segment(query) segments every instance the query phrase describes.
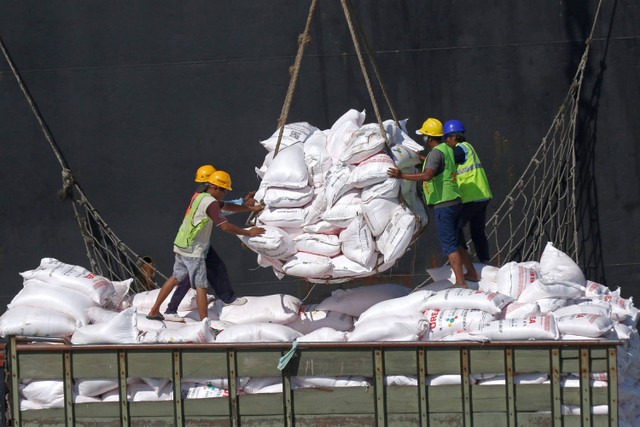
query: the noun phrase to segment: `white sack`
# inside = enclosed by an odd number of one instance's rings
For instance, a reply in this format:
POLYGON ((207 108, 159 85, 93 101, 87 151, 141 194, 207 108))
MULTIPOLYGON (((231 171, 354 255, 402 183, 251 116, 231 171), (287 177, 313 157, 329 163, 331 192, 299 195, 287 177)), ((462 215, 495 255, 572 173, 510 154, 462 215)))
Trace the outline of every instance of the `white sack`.
MULTIPOLYGON (((307 212, 304 208, 272 208, 267 205, 260 213, 258 217, 259 222, 267 226, 276 227, 288 227, 292 228, 297 227, 301 227, 305 224, 305 220, 307 212)), ((242 238, 249 236, 238 236, 242 238)), ((254 236, 253 238, 262 236, 254 236)))
POLYGON ((287 188, 273 187, 274 186, 264 189, 264 197, 256 193, 256 200, 262 200, 265 204, 271 208, 281 208, 302 207, 308 204, 312 199, 314 195, 313 188, 309 186, 301 188, 287 188))
POLYGON ((351 109, 336 120, 329 130, 327 136, 327 150, 331 156, 335 163, 346 148, 346 144, 352 133, 353 132, 358 130, 363 124, 366 116, 365 111, 359 112, 355 109, 351 109))
POLYGON ((375 304, 363 312, 358 318, 356 324, 373 319, 383 318, 389 316, 397 315, 401 313, 408 316, 419 315, 425 310, 425 304, 428 299, 434 292, 426 290, 418 290, 404 296, 385 300, 375 304))
POLYGON ((0 336, 5 337, 12 335, 28 336, 49 337, 63 337, 72 335, 79 323, 74 318, 66 314, 44 308, 26 307, 22 307, 18 306, 8 310, 0 318, 0 336))
POLYGON ((210 320, 207 318, 199 322, 188 323, 175 329, 166 328, 154 333, 156 337, 156 342, 161 343, 210 343, 216 341, 216 339, 211 328, 210 320))
POLYGON ((322 220, 316 223, 303 226, 303 232, 308 233, 313 233, 333 235, 339 235, 344 228, 330 223, 327 221, 322 220))
POLYGON ((22 290, 15 296, 7 307, 9 310, 18 307, 29 307, 46 309, 69 315, 82 325, 89 324, 89 319, 87 313, 87 309, 97 304, 86 294, 69 288, 58 286, 43 282, 38 279, 26 279, 22 290))
POLYGON ((123 344, 136 343, 139 332, 137 325, 136 308, 128 308, 118 314, 108 322, 99 324, 82 326, 75 331, 71 338, 71 344, 123 344))
POLYGON ((393 146, 401 145, 415 152, 419 152, 424 150, 424 147, 420 144, 412 139, 408 134, 406 126, 408 119, 401 120, 397 123, 392 119, 388 119, 383 122, 383 125, 386 131, 390 136, 393 146))
POLYGON ((252 324, 235 325, 231 326, 220 332, 216 338, 216 342, 249 342, 253 343, 258 342, 292 342, 303 334, 285 325, 269 323, 250 323, 252 324))
POLYGON ((382 301, 407 295, 411 291, 406 287, 394 284, 379 284, 347 289, 339 289, 332 291, 331 296, 326 298, 318 304, 317 310, 335 311, 357 317, 372 306, 382 301))
POLYGON ((614 291, 612 291, 606 286, 593 281, 587 280, 585 286, 585 295, 588 297, 592 297, 606 295, 611 295, 620 296, 620 288, 614 291))
POLYGON ((571 282, 583 286, 585 283, 585 278, 583 273, 579 266, 566 254, 553 246, 552 242, 548 242, 541 256, 540 263, 541 273, 544 279, 548 281, 558 281, 571 282))
POLYGON ((531 302, 546 298, 556 298, 569 299, 578 298, 584 296, 584 287, 573 282, 562 281, 547 282, 546 279, 537 279, 523 290, 517 300, 520 302, 531 302))
POLYGON ((332 159, 326 147, 327 141, 327 136, 321 131, 315 131, 304 144, 304 152, 305 160, 309 173, 311 184, 316 188, 323 187, 325 183, 325 176, 333 164, 332 159))
POLYGON ((501 293, 517 299, 524 289, 540 277, 536 270, 520 265, 516 262, 508 262, 499 269, 497 276, 497 290, 501 293))
POLYGON ((401 186, 401 180, 393 178, 389 178, 385 180, 364 188, 362 189, 361 198, 363 203, 371 201, 378 198, 390 199, 396 201, 397 204, 401 186))
POLYGON ((361 206, 362 214, 370 230, 373 237, 378 237, 384 232, 398 206, 397 200, 386 199, 382 198, 376 198, 366 203, 363 202, 361 206))
POLYGON ((332 266, 330 257, 310 253, 298 252, 289 259, 282 267, 284 273, 291 276, 310 278, 330 278, 332 266))
POLYGON ((415 230, 417 225, 416 217, 405 206, 398 206, 392 215, 391 219, 382 233, 377 239, 376 244, 379 252, 383 254, 384 258, 384 263, 392 263, 401 257, 406 251, 411 242, 415 230))
POLYGON ((372 257, 369 263, 365 265, 353 261, 344 255, 339 255, 331 258, 332 270, 332 278, 343 278, 364 277, 375 273, 374 268, 375 270, 378 259, 376 257, 372 257))
POLYGON ((339 239, 342 243, 341 250, 344 256, 355 262, 365 266, 371 264, 377 257, 375 242, 371 232, 366 223, 362 215, 358 214, 345 229, 340 234, 339 239))
MULTIPOLYGON (((282 136, 280 143, 278 156, 280 154, 280 150, 295 144, 304 143, 310 135, 319 130, 316 127, 306 122, 297 122, 295 123, 285 124, 282 136)), ((280 127, 273 134, 272 136, 265 140, 260 142, 269 152, 275 151, 280 132, 280 127)))
POLYGON ((451 309, 455 308, 481 310, 496 315, 500 314, 502 308, 514 300, 510 297, 499 293, 487 293, 482 291, 462 288, 454 288, 436 292, 426 301, 425 308, 432 309, 451 309))
POLYGON ((368 124, 361 127, 357 130, 351 133, 349 140, 346 142, 344 151, 339 155, 339 161, 350 164, 357 164, 369 158, 384 149, 386 143, 385 136, 381 133, 379 124, 368 124))
POLYGON ((280 187, 294 189, 306 188, 309 184, 309 179, 307 167, 304 160, 304 148, 300 145, 294 145, 280 150, 271 163, 261 183, 265 188, 274 187, 280 187))
POLYGON ((291 322, 298 314, 301 301, 296 297, 285 294, 276 294, 265 296, 246 296, 247 303, 240 306, 235 306, 231 305, 227 306, 216 304, 216 308, 220 320, 232 324, 265 323, 269 322, 274 323, 285 324, 291 322))
MULTIPOLYGON (((132 306, 142 312, 148 312, 154 305, 160 291, 160 288, 149 291, 139 292, 133 296, 132 302, 132 306)), ((197 308, 196 295, 196 291, 190 288, 181 301, 178 307, 178 311, 188 311, 197 308)), ((165 312, 177 287, 176 287, 170 293, 160 306, 160 312, 165 312)))
POLYGON ((283 393, 282 377, 254 377, 249 379, 249 380, 242 389, 242 392, 249 394, 280 393, 283 393))
POLYGON ((322 219, 339 227, 346 228, 361 210, 360 190, 354 189, 347 192, 343 195, 325 212, 321 216, 322 219))
POLYGON ((339 238, 335 235, 312 233, 303 233, 292 240, 297 251, 304 252, 331 257, 338 255, 341 249, 341 243, 339 238))
POLYGON ((422 316, 399 315, 397 316, 389 316, 382 318, 376 318, 357 324, 351 332, 347 336, 347 342, 362 341, 418 341, 428 329, 429 325, 422 316))
POLYGON ((358 188, 362 188, 370 186, 388 179, 388 175, 387 172, 389 168, 395 167, 393 160, 386 153, 379 153, 365 160, 354 168, 350 180, 351 185, 358 188))
POLYGON ((514 301, 504 307, 501 314, 500 318, 507 319, 518 318, 522 318, 532 316, 536 316, 541 314, 540 307, 537 302, 522 303, 514 301))
POLYGON ((327 377, 305 376, 291 376, 291 389, 308 388, 329 388, 352 387, 366 387, 371 386, 371 382, 365 376, 343 376, 327 377))
POLYGON ((119 384, 117 379, 75 379, 75 389, 79 395, 92 397, 97 396, 117 388, 119 384))
POLYGON ((353 188, 351 181, 351 175, 354 168, 353 166, 342 163, 336 163, 331 167, 326 176, 325 182, 324 193, 326 203, 325 208, 331 208, 333 205, 340 197, 353 188))
POLYGON ((276 259, 286 259, 296 252, 293 242, 289 234, 277 227, 267 225, 263 227, 265 232, 261 235, 251 237, 247 236, 239 236, 240 240, 251 250, 261 255, 276 259))
POLYGON ((97 304, 103 306, 110 305, 115 307, 114 300, 116 296, 116 292, 111 282, 105 278, 92 273, 83 267, 74 265, 66 264, 53 258, 43 258, 40 265, 37 269, 19 273, 25 279, 37 279, 46 283, 63 287, 83 293, 93 300, 97 304))
POLYGON ((40 380, 36 381, 33 381, 26 385, 24 387, 21 392, 25 399, 40 404, 47 404, 53 401, 64 397, 64 382, 61 380, 40 380))
POLYGON ((292 321, 285 325, 299 332, 304 335, 308 334, 318 329, 327 327, 337 331, 347 331, 353 328, 354 321, 352 316, 343 313, 321 310, 317 310, 317 303, 310 305, 305 305, 301 306, 298 316, 292 321))
POLYGON ((327 327, 322 327, 301 337, 297 338, 297 342, 347 342, 347 331, 338 331, 334 329, 327 327))
POLYGON ((446 336, 461 332, 470 332, 479 327, 479 325, 495 320, 495 315, 486 312, 481 310, 457 309, 437 309, 433 310, 427 310, 424 315, 429 325, 428 331, 424 335, 423 340, 427 341, 436 341, 441 339, 446 336))
POLYGON ((563 335, 567 334, 576 335, 587 337, 599 337, 605 335, 613 329, 614 325, 610 318, 601 315, 578 313, 580 314, 575 314, 558 317, 556 317, 556 322, 559 332, 563 335))
POLYGON ((96 324, 109 322, 111 320, 116 316, 117 316, 118 312, 114 310, 111 310, 100 307, 90 307, 87 311, 88 316, 91 324, 96 324))
POLYGON ((473 335, 478 334, 486 337, 493 341, 516 340, 555 340, 559 338, 559 332, 553 315, 543 315, 541 316, 533 316, 526 318, 497 320, 480 325, 477 329, 469 332, 473 335))

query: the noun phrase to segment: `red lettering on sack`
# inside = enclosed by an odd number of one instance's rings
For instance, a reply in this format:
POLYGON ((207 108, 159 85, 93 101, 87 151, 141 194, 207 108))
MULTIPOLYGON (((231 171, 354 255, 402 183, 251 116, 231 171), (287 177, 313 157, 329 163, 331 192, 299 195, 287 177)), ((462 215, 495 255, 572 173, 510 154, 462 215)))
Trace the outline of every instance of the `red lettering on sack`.
POLYGON ((529 324, 535 324, 536 322, 536 316, 530 316, 529 319, 529 324))
POLYGON ((437 318, 440 312, 440 310, 434 310, 431 315, 429 321, 429 325, 432 330, 436 328, 437 324, 437 318))
POLYGON ((84 276, 85 277, 83 278, 92 279, 96 276, 92 273, 88 273, 88 274, 84 276))

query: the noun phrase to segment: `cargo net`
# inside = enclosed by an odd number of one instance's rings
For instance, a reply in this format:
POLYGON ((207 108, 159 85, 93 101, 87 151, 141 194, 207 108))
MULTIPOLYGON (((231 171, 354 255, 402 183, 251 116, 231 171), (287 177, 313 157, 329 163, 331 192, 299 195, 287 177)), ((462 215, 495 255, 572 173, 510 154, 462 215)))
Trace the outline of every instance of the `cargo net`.
MULTIPOLYGON (((551 242, 560 249, 577 261, 579 253, 576 207, 576 168, 575 141, 580 93, 596 20, 594 24, 576 73, 565 99, 547 132, 529 163, 509 194, 505 198, 492 216, 488 219, 486 229, 489 242, 493 244, 495 251, 492 261, 496 266, 511 261, 525 261, 539 258, 547 242, 551 242)), ((596 19, 600 9, 599 4, 596 19)))

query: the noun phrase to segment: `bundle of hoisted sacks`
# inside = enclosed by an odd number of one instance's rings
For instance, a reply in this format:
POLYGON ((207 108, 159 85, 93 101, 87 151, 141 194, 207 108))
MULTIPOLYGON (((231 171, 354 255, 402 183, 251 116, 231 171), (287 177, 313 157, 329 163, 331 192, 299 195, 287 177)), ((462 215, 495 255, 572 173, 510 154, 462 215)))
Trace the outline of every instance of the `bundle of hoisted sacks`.
MULTIPOLYGON (((482 280, 469 283, 470 289, 454 288, 452 270, 447 266, 429 270, 434 282, 415 290, 393 283, 338 289, 316 304, 304 304, 292 295, 247 296, 247 303, 241 306, 225 305, 211 299, 207 319, 199 320, 194 293, 191 289, 180 305, 178 313, 186 319, 184 323, 148 320, 145 316, 155 300, 159 290, 128 295, 130 281, 114 282, 93 274, 82 267, 65 264, 52 258, 43 259, 39 268, 21 273, 25 286, 14 298, 0 319, 0 335, 68 337, 73 344, 122 343, 145 343, 290 342, 438 341, 571 340, 619 339, 623 341, 617 352, 620 425, 637 425, 640 408, 640 341, 636 327, 639 313, 632 300, 620 297, 620 291, 588 280, 572 259, 549 243, 538 261, 510 262, 500 267, 475 264, 482 280)), ((62 405, 62 400, 55 400, 63 388, 60 381, 41 381, 32 378, 23 389, 24 409, 62 405)), ((172 389, 168 378, 162 387, 149 384, 160 379, 131 379, 127 391, 129 400, 172 399, 172 389)), ((78 401, 101 401, 118 398, 116 380, 88 380, 76 385, 78 401)), ((228 388, 218 379, 185 379, 182 385, 183 398, 216 397, 228 395, 228 388)), ((323 387, 360 386, 372 384, 372 379, 365 377, 296 377, 291 387, 323 387)), ((282 382, 279 378, 241 378, 238 388, 241 393, 282 392, 282 382)), ((516 375, 515 382, 544 383, 549 381, 548 373, 516 375)), ((460 383, 460 375, 441 375, 428 378, 428 385, 460 383)), ((483 375, 471 379, 478 384, 504 384, 504 375, 483 375)), ((417 385, 417 378, 388 376, 386 382, 395 385, 417 385)), ((593 372, 590 386, 606 386, 608 377, 606 372, 593 372)), ((577 374, 562 379, 562 387, 579 387, 577 374)), ((566 406, 562 409, 571 415, 579 412, 580 408, 566 406)), ((594 413, 606 412, 606 406, 592 408, 594 413)))
POLYGON ((351 109, 325 131, 305 122, 284 125, 279 145, 280 129, 261 143, 268 151, 262 166, 256 170, 261 182, 254 198, 264 203, 265 208, 257 217, 257 224, 265 228, 265 234, 254 237, 239 236, 245 245, 258 254, 258 264, 264 267, 271 267, 279 279, 286 275, 305 278, 314 283, 337 283, 371 275, 387 270, 405 253, 415 234, 427 224, 427 216, 416 190, 416 182, 399 180, 386 175, 389 168, 396 167, 405 172, 414 172, 421 161, 417 153, 423 150, 422 146, 411 139, 404 128, 406 121, 399 123, 389 120, 381 123, 364 124, 365 113, 351 109))

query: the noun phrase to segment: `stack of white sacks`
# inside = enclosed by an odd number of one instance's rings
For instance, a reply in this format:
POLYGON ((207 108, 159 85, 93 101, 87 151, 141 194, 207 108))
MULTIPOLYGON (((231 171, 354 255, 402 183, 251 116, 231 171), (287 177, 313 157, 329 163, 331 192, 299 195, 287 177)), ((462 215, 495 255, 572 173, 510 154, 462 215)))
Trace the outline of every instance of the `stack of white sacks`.
MULTIPOLYGON (((430 270, 435 282, 412 292, 406 287, 394 284, 371 285, 336 291, 317 304, 305 305, 298 298, 284 294, 250 297, 246 305, 228 307, 211 300, 208 318, 200 322, 192 290, 179 306, 179 314, 185 317, 185 323, 151 321, 144 317, 155 300, 158 290, 127 296, 129 282, 112 282, 77 266, 68 265, 51 258, 45 258, 37 269, 21 273, 25 284, 0 318, 0 334, 71 338, 73 344, 194 342, 198 343, 243 342, 468 341, 529 340, 576 340, 619 339, 624 341, 618 348, 619 394, 621 425, 637 425, 640 402, 640 342, 636 327, 638 312, 631 300, 620 297, 620 291, 586 280, 580 268, 565 254, 548 244, 539 262, 508 263, 500 268, 483 265, 476 266, 483 279, 470 289, 452 288, 452 274, 448 267, 430 270)), ((22 384, 22 409, 62 407, 62 381, 41 381, 33 379, 22 384)), ((172 385, 167 378, 130 378, 127 393, 130 401, 172 399, 172 385)), ((93 402, 117 399, 117 381, 111 380, 78 380, 75 386, 76 402, 93 402)), ((219 397, 229 394, 223 378, 186 379, 181 386, 183 398, 219 397)), ((314 377, 297 377, 292 380, 292 387, 322 387, 361 386, 371 384, 371 378, 361 377, 318 378, 314 377)), ((281 392, 282 384, 279 378, 242 378, 237 385, 241 393, 281 392)), ((545 383, 549 381, 547 373, 516 375, 516 382, 545 383)), ((429 385, 460 383, 460 375, 427 377, 429 385)), ((471 379, 478 384, 502 384, 504 376, 484 374, 471 379)), ((388 376, 388 384, 409 386, 418 384, 415 377, 388 376)), ((592 373, 592 387, 607 386, 607 372, 592 373)), ((577 374, 563 379, 562 387, 578 387, 577 374)), ((578 413, 580 408, 565 406, 566 413, 578 413)), ((607 411, 606 406, 591 408, 595 414, 607 411)))
POLYGON ((378 123, 364 124, 365 114, 352 108, 334 123, 331 128, 323 131, 305 122, 285 125, 278 152, 274 154, 280 131, 261 143, 268 151, 262 166, 255 170, 262 182, 254 198, 265 203, 265 208, 258 217, 257 224, 266 228, 266 234, 254 237, 239 237, 247 246, 258 254, 258 265, 272 268, 279 279, 286 275, 301 277, 317 283, 331 282, 336 283, 370 275, 387 270, 405 253, 414 236, 427 222, 427 215, 416 193, 416 183, 389 178, 387 172, 390 167, 397 167, 406 172, 414 172, 420 161, 418 154, 423 148, 408 136, 402 122, 399 128, 393 120, 383 122, 384 135, 378 123))

